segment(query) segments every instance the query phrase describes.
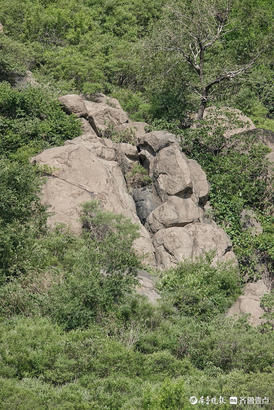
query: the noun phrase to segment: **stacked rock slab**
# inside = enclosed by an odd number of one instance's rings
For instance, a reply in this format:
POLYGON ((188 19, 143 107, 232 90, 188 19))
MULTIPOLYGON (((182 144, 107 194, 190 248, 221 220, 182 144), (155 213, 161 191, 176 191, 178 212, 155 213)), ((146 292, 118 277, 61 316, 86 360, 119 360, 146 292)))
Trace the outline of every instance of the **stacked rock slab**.
POLYGON ((140 137, 137 144, 141 161, 148 170, 149 174, 152 178, 154 191, 161 201, 160 205, 151 211, 146 220, 145 226, 150 231, 155 252, 157 266, 162 269, 174 266, 183 260, 189 259, 194 260, 211 251, 215 253, 214 261, 236 260, 231 250, 232 246, 230 240, 223 230, 213 222, 205 223, 203 206, 207 203, 209 188, 205 173, 197 162, 189 159, 181 152, 179 144, 175 136, 165 131, 155 131, 140 137))
POLYGON ((197 162, 189 159, 181 152, 179 144, 175 136, 165 131, 145 132, 146 123, 135 123, 129 120, 128 116, 122 109, 118 101, 100 94, 94 101, 86 101, 83 97, 76 95, 68 95, 60 98, 60 102, 68 114, 74 113, 82 123, 83 134, 73 140, 66 142, 64 146, 48 149, 35 157, 36 162, 51 167, 51 172, 43 188, 43 202, 48 205, 51 215, 48 220, 48 224, 64 223, 70 226, 73 231, 79 233, 81 229, 79 217, 81 204, 92 199, 99 200, 105 209, 126 216, 140 227, 140 238, 133 244, 138 253, 143 256, 146 263, 157 268, 164 269, 174 266, 185 258, 193 260, 209 251, 215 251, 215 261, 224 261, 228 259, 235 259, 229 239, 223 230, 212 222, 204 222, 204 206, 207 202, 209 187, 205 174, 197 162), (152 181, 150 185, 133 191, 131 196, 125 181, 125 173, 134 163, 141 164, 147 169, 152 181), (126 130, 135 130, 136 145, 121 143, 114 143, 109 139, 102 137, 108 129, 118 132, 126 130))

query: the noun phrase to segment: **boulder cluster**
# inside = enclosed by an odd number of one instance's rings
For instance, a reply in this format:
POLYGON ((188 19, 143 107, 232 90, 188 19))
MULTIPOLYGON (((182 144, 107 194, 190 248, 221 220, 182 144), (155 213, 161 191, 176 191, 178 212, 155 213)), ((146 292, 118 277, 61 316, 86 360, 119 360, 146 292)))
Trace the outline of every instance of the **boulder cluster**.
POLYGON ((178 140, 174 135, 166 131, 146 132, 146 123, 132 122, 117 100, 100 94, 94 101, 88 101, 78 95, 66 95, 59 99, 66 113, 76 115, 82 122, 82 135, 66 142, 63 146, 47 149, 33 159, 38 163, 50 168, 47 180, 43 187, 42 198, 44 203, 48 205, 51 215, 48 220, 48 224, 64 223, 69 225, 74 232, 80 232, 81 226, 79 216, 81 204, 92 199, 99 200, 104 209, 126 216, 140 227, 140 236, 134 244, 136 250, 150 266, 164 269, 172 267, 184 259, 194 260, 212 250, 215 255, 214 261, 235 260, 231 243, 226 233, 211 220, 206 214, 205 208, 208 204, 209 185, 205 174, 199 164, 182 153, 178 140), (142 183, 136 183, 136 179, 131 178, 135 171, 141 170, 146 177, 142 183), (122 136, 121 141, 109 138, 113 135, 117 137, 122 136))

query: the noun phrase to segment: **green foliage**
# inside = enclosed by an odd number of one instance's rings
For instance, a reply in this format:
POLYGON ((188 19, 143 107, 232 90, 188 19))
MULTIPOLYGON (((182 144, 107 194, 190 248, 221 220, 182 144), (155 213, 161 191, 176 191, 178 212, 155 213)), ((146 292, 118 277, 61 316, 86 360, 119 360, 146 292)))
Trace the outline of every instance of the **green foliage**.
POLYGON ((149 177, 148 172, 141 164, 138 163, 134 164, 132 168, 126 175, 127 184, 131 187, 135 188, 145 186, 151 184, 152 181, 150 175, 149 177))
POLYGON ((23 270, 25 273, 29 265, 29 258, 32 252, 32 247, 34 243, 34 238, 43 228, 45 221, 43 209, 38 196, 38 190, 40 186, 40 181, 37 174, 32 166, 28 164, 23 164, 0 158, 0 188, 1 194, 0 217, 0 282, 5 278, 11 275, 16 275, 23 270))
POLYGON ((79 135, 80 131, 80 125, 73 116, 68 116, 63 112, 59 103, 55 100, 45 91, 40 88, 29 87, 20 91, 13 89, 8 83, 4 82, 0 84, 0 130, 1 134, 0 151, 5 155, 15 154, 19 150, 18 154, 20 159, 21 152, 20 149, 32 149, 33 153, 38 150, 53 145, 60 145, 67 139, 71 139, 79 135))
POLYGON ((106 138, 110 138, 113 142, 118 143, 126 143, 131 144, 135 146, 136 142, 135 130, 134 127, 127 129, 119 131, 116 131, 114 126, 113 124, 109 124, 105 130, 103 132, 103 137, 106 138))
POLYGON ((274 313, 274 293, 272 290, 271 293, 267 294, 264 295, 261 300, 261 306, 265 311, 265 312, 264 316, 268 323, 267 324, 271 326, 269 327, 273 327, 274 313))
POLYGON ((148 388, 144 395, 143 404, 142 408, 145 409, 157 410, 158 409, 174 409, 179 408, 186 409, 191 407, 186 407, 187 399, 184 389, 184 381, 181 379, 174 380, 176 381, 167 380, 155 389, 148 388))
MULTIPOLYGON (((231 236, 239 259, 242 276, 251 278, 260 262, 270 273, 273 256, 273 226, 270 216, 270 184, 267 163, 264 158, 267 151, 252 134, 224 139, 224 126, 205 123, 195 130, 181 131, 189 125, 188 118, 198 100, 190 86, 196 82, 185 64, 178 65, 175 58, 162 52, 155 59, 148 55, 142 60, 135 44, 151 33, 155 22, 162 19, 164 1, 134 0, 103 1, 95 0, 1 0, 0 18, 5 34, 0 34, 0 79, 13 83, 30 68, 42 86, 15 90, 7 82, 0 85, 0 408, 25 410, 34 409, 161 409, 194 408, 189 402, 189 396, 256 396, 272 398, 273 373, 272 295, 266 295, 262 300, 266 322, 258 328, 250 327, 245 318, 237 321, 223 317, 224 313, 239 293, 239 279, 235 270, 227 266, 211 266, 209 260, 192 264, 183 264, 162 274, 160 285, 162 300, 155 307, 134 292, 137 271, 142 266, 131 247, 138 235, 136 227, 123 217, 104 212, 96 202, 85 204, 82 214, 83 233, 77 237, 62 225, 49 232, 45 225, 46 214, 38 199, 40 184, 38 175, 44 172, 29 164, 29 159, 40 150, 57 145, 80 134, 80 126, 74 116, 67 116, 53 95, 80 91, 88 95, 101 91, 114 94, 134 119, 150 121, 156 117, 155 125, 181 136, 183 150, 202 165, 210 181, 213 215, 231 236), (250 231, 243 231, 240 222, 241 211, 247 208, 255 209, 257 219, 263 225, 263 234, 254 237, 250 231)), ((263 46, 269 33, 270 3, 266 0, 234 2, 230 33, 226 36, 224 48, 218 43, 206 62, 218 70, 224 61, 242 64, 260 41, 263 46)), ((245 78, 232 84, 233 97, 226 86, 215 93, 215 100, 241 109, 253 118, 255 122, 271 128, 271 59, 267 51, 253 71, 245 78)), ((128 177, 142 184, 151 182, 143 167, 135 166, 128 177)), ((119 141, 134 142, 131 135, 109 135, 119 141)))
POLYGON ((115 88, 112 93, 113 96, 118 99, 124 110, 129 113, 132 119, 136 121, 149 121, 151 118, 151 106, 145 98, 141 92, 135 92, 129 89, 121 88, 115 88))
POLYGON ((24 45, 10 38, 3 34, 0 34, 0 81, 8 80, 13 81, 16 75, 23 75, 30 66, 32 59, 30 50, 24 45))
MULTIPOLYGON (((201 128, 187 130, 182 133, 176 126, 172 129, 181 136, 181 143, 182 149, 185 153, 199 162, 205 171, 211 186, 210 195, 210 201, 213 208, 213 217, 222 225, 233 241, 240 263, 242 275, 254 276, 254 269, 260 260, 271 259, 271 237, 273 233, 273 225, 266 223, 264 234, 255 239, 249 232, 243 232, 240 222, 241 210, 248 208, 256 210, 259 215, 266 215, 271 212, 271 198, 272 192, 268 161, 265 157, 268 152, 268 148, 258 141, 257 133, 236 134, 226 138, 222 135, 226 129, 224 126, 218 126, 205 122, 201 128)), ((230 125, 234 122, 232 116, 230 125)), ((266 217, 258 217, 262 220, 266 217)))
POLYGON ((186 316, 196 317, 206 321, 212 319, 216 314, 225 312, 240 293, 238 273, 236 268, 230 265, 224 265, 212 266, 212 257, 207 260, 202 260, 196 263, 192 263, 186 262, 179 265, 175 268, 164 273, 161 279, 160 288, 166 294, 168 298, 180 312, 186 316))

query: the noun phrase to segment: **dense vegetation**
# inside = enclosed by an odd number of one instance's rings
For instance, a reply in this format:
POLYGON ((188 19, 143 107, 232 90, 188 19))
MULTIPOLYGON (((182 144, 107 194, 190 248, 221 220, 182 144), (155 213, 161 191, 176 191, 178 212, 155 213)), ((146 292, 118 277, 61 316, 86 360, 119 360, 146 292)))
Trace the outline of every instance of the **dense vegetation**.
MULTIPOLYGON (((271 223, 271 189, 265 147, 256 140, 256 135, 236 136, 227 143, 222 129, 205 122, 195 129, 186 129, 192 112, 197 108, 192 76, 185 64, 177 65, 175 55, 154 54, 148 46, 167 17, 163 8, 168 2, 141 0, 102 1, 94 0, 1 0, 0 19, 5 31, 0 36, 0 354, 0 409, 177 409, 204 408, 207 399, 225 397, 221 408, 230 408, 229 396, 266 397, 272 400, 273 372, 272 300, 269 295, 263 300, 268 322, 253 329, 245 318, 235 321, 224 317, 224 313, 240 293, 242 282, 259 277, 258 263, 269 273, 273 259, 273 229, 271 223), (240 264, 240 274, 230 265, 211 266, 211 255, 195 263, 186 263, 161 274, 158 286, 162 299, 158 306, 152 306, 134 292, 137 271, 142 265, 130 246, 138 234, 136 227, 123 217, 103 212, 97 202, 85 204, 82 212, 83 232, 79 238, 62 225, 50 232, 46 225, 47 210, 39 202, 39 190, 43 181, 43 170, 28 161, 35 153, 80 135, 80 125, 75 117, 64 114, 56 98, 59 93, 82 92, 87 95, 103 91, 118 97, 134 118, 148 120, 154 127, 170 129, 181 138, 182 148, 190 157, 197 159, 206 171, 211 184, 211 211, 216 221, 224 227, 232 239, 240 264), (253 208, 265 231, 259 236, 243 231, 240 222, 241 210, 253 208), (11 86, 30 68, 41 86, 16 89, 11 86), (190 396, 203 397, 205 402, 194 406, 189 403, 190 396)), ((239 55, 246 63, 260 42, 262 47, 260 59, 245 75, 235 79, 232 85, 213 90, 211 103, 241 108, 261 126, 272 128, 270 51, 267 47, 271 16, 271 4, 268 0, 234 1, 231 24, 234 28, 224 43, 211 51, 206 62, 210 68, 216 54, 222 63, 234 64, 239 55)), ((243 406, 243 408, 261 408, 260 403, 243 406)), ((216 408, 213 401, 207 408, 216 408)))

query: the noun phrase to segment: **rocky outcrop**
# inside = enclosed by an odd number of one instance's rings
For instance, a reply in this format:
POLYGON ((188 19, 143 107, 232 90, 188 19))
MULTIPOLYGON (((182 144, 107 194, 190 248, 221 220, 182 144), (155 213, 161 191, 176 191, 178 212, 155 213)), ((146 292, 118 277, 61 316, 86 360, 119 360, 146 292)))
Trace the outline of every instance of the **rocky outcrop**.
POLYGON ((195 259, 212 250, 215 255, 214 261, 235 260, 229 239, 223 230, 204 216, 204 207, 207 203, 209 188, 205 173, 196 161, 188 159, 181 151, 179 143, 174 135, 166 131, 145 132, 146 123, 132 123, 117 101, 100 94, 92 101, 87 101, 81 96, 71 94, 60 98, 60 102, 67 113, 73 113, 81 120, 83 133, 81 136, 66 142, 64 146, 48 149, 35 157, 36 162, 50 167, 51 171, 43 188, 43 202, 49 205, 50 216, 48 222, 51 226, 59 222, 68 224, 76 232, 80 232, 81 228, 79 217, 82 202, 97 198, 106 210, 122 214, 140 227, 140 238, 133 244, 138 253, 143 255, 145 262, 152 266, 164 269, 171 267, 185 259, 195 259), (147 169, 148 177, 145 181, 148 185, 129 190, 126 181, 129 170, 140 167, 140 163, 147 169), (122 142, 116 143, 103 137, 110 128, 115 134, 134 130, 135 145, 122 142))
POLYGON ((148 223, 147 224, 151 232, 155 233, 160 230, 164 228, 174 227, 179 226, 184 226, 193 222, 198 221, 203 212, 201 208, 199 208, 191 198, 182 198, 175 196, 170 196, 167 200, 153 211, 151 213, 148 219, 148 223))
POLYGON ((239 110, 235 108, 228 107, 224 107, 218 108, 214 106, 205 109, 204 115, 204 119, 207 121, 212 122, 212 128, 219 127, 223 127, 225 131, 224 132, 224 136, 227 137, 247 131, 255 129, 255 126, 251 119, 246 116, 239 110))
POLYGON ((245 287, 243 293, 232 306, 229 310, 227 314, 228 317, 235 316, 248 315, 248 319, 250 324, 254 326, 260 325, 264 321, 263 317, 264 311, 260 305, 260 301, 263 295, 270 292, 263 280, 260 280, 254 283, 248 283, 245 287))
POLYGON ((93 97, 93 101, 85 100, 83 96, 74 94, 70 94, 58 98, 65 111, 69 114, 74 114, 78 117, 87 121, 90 125, 97 136, 101 137, 115 132, 118 133, 128 132, 136 137, 145 133, 145 128, 147 124, 142 122, 138 123, 131 121, 126 113, 122 109, 117 99, 108 97, 102 94, 98 94, 93 97))
POLYGON ((148 187, 137 188, 133 190, 133 197, 135 202, 137 214, 142 224, 145 224, 148 217, 152 212, 154 209, 158 207, 161 203, 161 202, 158 196, 154 193, 152 187, 150 186, 146 186, 148 187))
POLYGON ((209 190, 209 186, 205 172, 203 171, 201 167, 197 162, 197 161, 190 159, 188 159, 188 167, 189 167, 193 183, 193 195, 195 199, 195 200, 199 205, 203 206, 207 203, 209 190))
POLYGON ((156 261, 158 266, 163 269, 173 267, 181 261, 186 260, 194 260, 204 255, 208 252, 213 252, 215 255, 213 260, 214 264, 218 261, 229 261, 236 262, 236 258, 232 251, 232 246, 228 237, 222 229, 215 224, 199 223, 200 222, 190 224, 184 227, 173 227, 159 230, 153 237, 153 243, 156 253, 156 261))
POLYGON ((154 251, 149 234, 137 217, 134 200, 128 193, 124 177, 118 163, 115 161, 116 155, 116 150, 112 141, 86 134, 68 142, 65 146, 48 149, 34 158, 38 164, 51 166, 51 171, 43 188, 43 202, 48 205, 51 216, 47 219, 50 226, 60 223, 68 224, 74 232, 79 233, 81 229, 79 217, 82 203, 95 199, 99 200, 103 207, 107 210, 124 215, 140 226, 140 238, 135 241, 135 249, 142 255, 146 255, 145 261, 153 266, 155 265, 154 251))

